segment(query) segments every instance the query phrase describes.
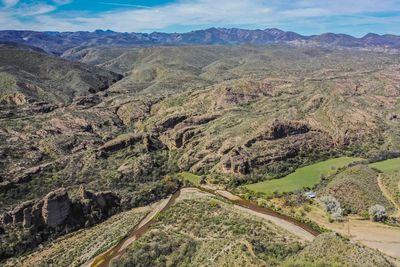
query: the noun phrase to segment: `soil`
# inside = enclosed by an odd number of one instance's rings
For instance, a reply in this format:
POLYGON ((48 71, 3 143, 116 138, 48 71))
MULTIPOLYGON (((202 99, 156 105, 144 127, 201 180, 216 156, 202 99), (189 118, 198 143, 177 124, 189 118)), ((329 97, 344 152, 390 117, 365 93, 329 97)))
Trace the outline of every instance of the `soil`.
POLYGON ((400 266, 400 228, 386 225, 381 223, 372 222, 367 220, 363 220, 358 217, 349 217, 347 221, 343 222, 336 222, 330 223, 325 213, 321 208, 313 206, 311 211, 307 214, 308 218, 329 229, 349 237, 352 240, 360 243, 371 248, 376 249, 389 256, 396 259, 398 266, 400 266))

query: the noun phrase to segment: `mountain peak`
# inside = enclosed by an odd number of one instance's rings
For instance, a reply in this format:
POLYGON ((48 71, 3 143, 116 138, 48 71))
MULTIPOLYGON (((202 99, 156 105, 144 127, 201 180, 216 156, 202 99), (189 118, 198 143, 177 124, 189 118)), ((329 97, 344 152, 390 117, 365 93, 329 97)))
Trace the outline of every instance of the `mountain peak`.
POLYGON ((393 35, 381 35, 370 33, 361 38, 357 38, 350 35, 337 33, 324 33, 320 35, 304 36, 294 32, 284 31, 277 28, 268 28, 264 30, 257 29, 255 30, 235 28, 219 28, 214 27, 203 30, 197 30, 185 33, 166 33, 158 32, 149 34, 147 33, 121 33, 110 30, 103 30, 99 29, 92 32, 45 32, 23 31, 0 31, 0 41, 7 42, 24 43, 24 44, 37 47, 51 53, 59 54, 71 48, 78 46, 129 46, 133 47, 153 45, 212 45, 237 44, 255 44, 260 45, 274 43, 289 43, 299 45, 304 45, 357 48, 375 48, 379 47, 396 49, 400 49, 400 37, 393 35))

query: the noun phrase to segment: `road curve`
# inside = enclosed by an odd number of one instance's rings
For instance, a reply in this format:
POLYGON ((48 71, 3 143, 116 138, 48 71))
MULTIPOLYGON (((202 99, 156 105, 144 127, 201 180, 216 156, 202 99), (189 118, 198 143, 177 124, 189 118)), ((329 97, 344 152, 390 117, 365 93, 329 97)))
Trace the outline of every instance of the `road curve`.
MULTIPOLYGON (((311 228, 311 227, 292 218, 278 213, 270 209, 259 206, 249 201, 244 200, 237 196, 225 190, 213 190, 209 188, 205 188, 199 187, 198 190, 206 192, 216 196, 222 197, 233 203, 235 208, 239 210, 255 216, 259 218, 267 220, 286 230, 299 238, 305 242, 310 242, 320 233, 311 228)), ((154 221, 155 216, 168 208, 175 203, 175 200, 179 197, 180 191, 171 196, 154 204, 154 210, 149 214, 136 226, 134 228, 129 236, 121 241, 116 245, 83 266, 86 267, 109 267, 112 259, 116 258, 122 255, 129 246, 131 244, 146 232, 154 221)))

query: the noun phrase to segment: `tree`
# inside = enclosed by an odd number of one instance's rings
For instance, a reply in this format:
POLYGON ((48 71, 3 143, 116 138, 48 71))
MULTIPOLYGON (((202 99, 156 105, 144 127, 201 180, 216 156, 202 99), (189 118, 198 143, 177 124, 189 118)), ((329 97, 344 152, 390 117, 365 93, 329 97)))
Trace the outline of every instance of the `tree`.
POLYGON ((337 220, 341 219, 343 214, 343 210, 340 206, 340 203, 335 197, 331 196, 323 196, 320 200, 324 205, 327 212, 330 213, 331 217, 333 220, 337 220))
POLYGON ((376 204, 378 205, 371 206, 369 209, 369 216, 371 220, 377 222, 381 222, 386 220, 388 216, 387 215, 385 207, 381 206, 383 205, 376 204))

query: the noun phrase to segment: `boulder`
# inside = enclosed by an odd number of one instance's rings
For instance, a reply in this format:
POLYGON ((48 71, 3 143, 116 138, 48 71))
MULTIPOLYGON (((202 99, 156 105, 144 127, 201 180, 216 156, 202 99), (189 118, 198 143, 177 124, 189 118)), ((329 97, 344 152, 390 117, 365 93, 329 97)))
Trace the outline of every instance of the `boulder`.
POLYGON ((142 120, 149 116, 152 102, 143 101, 137 100, 138 101, 133 101, 122 105, 118 108, 116 113, 119 118, 121 119, 125 126, 126 125, 132 124, 134 123, 142 120))
POLYGON ((48 194, 44 199, 44 201, 42 209, 42 213, 43 219, 46 225, 50 227, 54 228, 62 224, 70 214, 71 208, 71 202, 65 189, 61 188, 48 194))
POLYGON ((31 181, 32 177, 33 176, 41 171, 43 171, 42 170, 41 166, 34 166, 36 167, 32 167, 26 170, 20 175, 15 178, 14 178, 13 182, 17 183, 15 184, 27 183, 31 181))
POLYGON ((183 122, 186 124, 193 125, 200 125, 205 124, 214 120, 221 116, 219 115, 221 114, 206 114, 204 115, 194 116, 184 120, 183 122))
POLYGON ((276 119, 272 123, 268 128, 261 131, 255 136, 249 139, 245 144, 246 147, 250 147, 254 144, 259 141, 272 141, 285 138, 291 136, 300 135, 305 134, 311 131, 310 127, 306 123, 298 121, 280 121, 276 119))
POLYGON ((160 139, 169 149, 180 148, 186 145, 192 138, 201 134, 202 130, 191 126, 187 127, 186 127, 175 130, 175 129, 165 133, 165 134, 160 137, 160 139))
POLYGON ((101 102, 101 98, 100 95, 96 94, 90 94, 92 95, 85 96, 81 96, 74 98, 73 102, 71 105, 71 106, 76 107, 87 108, 92 107, 100 103, 101 102))
POLYGON ((28 201, 24 202, 15 207, 11 212, 12 220, 14 225, 21 223, 24 221, 24 210, 26 209, 30 211, 31 208, 34 202, 32 201, 28 201))
POLYGON ((33 242, 32 244, 41 243, 49 238, 68 233, 86 226, 92 226, 106 219, 120 210, 120 200, 118 196, 110 191, 94 193, 86 190, 82 185, 80 191, 80 200, 71 201, 65 188, 61 188, 51 192, 42 199, 24 202, 15 207, 12 211, 4 213, 0 218, 0 231, 8 231, 5 225, 22 226, 29 229, 33 239, 26 242, 33 242), (56 228, 56 231, 51 230, 56 228))
POLYGON ((277 120, 275 120, 272 125, 271 133, 271 137, 273 140, 283 138, 294 135, 302 134, 306 133, 310 131, 309 127, 304 123, 298 122, 281 122, 277 120))

